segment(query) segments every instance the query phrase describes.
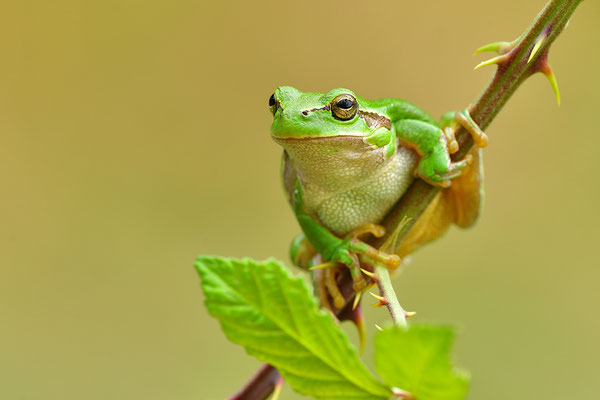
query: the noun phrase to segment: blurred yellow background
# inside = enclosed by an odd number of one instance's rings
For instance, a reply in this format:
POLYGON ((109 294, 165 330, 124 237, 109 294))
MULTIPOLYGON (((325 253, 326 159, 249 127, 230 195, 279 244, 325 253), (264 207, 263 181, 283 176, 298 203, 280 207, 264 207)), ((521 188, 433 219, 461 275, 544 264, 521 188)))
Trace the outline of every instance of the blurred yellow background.
MULTIPOLYGON (((278 258, 287 262, 287 247, 298 228, 281 192, 278 173, 281 149, 269 138, 268 98, 278 84, 292 85, 306 92, 346 86, 365 98, 402 97, 437 115, 471 103, 490 78, 494 67, 472 72, 482 58, 471 53, 483 43, 516 38, 545 4, 544 0, 429 2, 389 1, 353 2, 64 1, 14 1, 3 5, 0 20, 0 315, 0 399, 222 399, 240 387, 260 363, 223 337, 217 322, 206 313, 193 262, 197 254, 278 258)), ((519 90, 487 131, 491 145, 485 150, 487 201, 481 222, 471 231, 452 230, 444 239, 419 251, 397 282, 400 301, 421 320, 450 323, 461 327, 454 358, 474 376, 470 399, 597 399, 600 351, 598 319, 600 268, 598 257, 600 191, 597 155, 600 144, 597 122, 600 107, 598 2, 584 1, 549 56, 564 100, 559 109, 544 76, 535 76, 519 90)), ((384 310, 367 307, 370 344, 375 324, 388 320, 384 310)), ((286 388, 283 399, 303 399, 286 388)), ((372 351, 369 347, 363 357, 372 365, 372 351)), ((354 342, 355 330, 345 327, 354 342)))

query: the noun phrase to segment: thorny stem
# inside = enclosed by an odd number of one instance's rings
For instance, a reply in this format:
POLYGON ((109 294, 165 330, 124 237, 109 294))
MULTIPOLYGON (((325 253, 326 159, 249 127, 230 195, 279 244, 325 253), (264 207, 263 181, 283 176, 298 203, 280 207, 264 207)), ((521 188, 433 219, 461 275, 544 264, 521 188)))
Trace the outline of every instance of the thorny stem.
POLYGON ((395 324, 401 326, 407 326, 406 319, 406 313, 400 304, 395 293, 387 266, 381 263, 375 263, 374 266, 375 274, 377 278, 377 285, 379 289, 381 297, 385 298, 385 302, 384 304, 388 309, 392 319, 395 324))
MULTIPOLYGON (((551 45, 565 27, 576 8, 582 0, 550 0, 515 45, 498 64, 496 73, 486 88, 472 105, 470 115, 481 129, 485 129, 520 85, 533 73, 549 71, 547 61, 548 51, 551 45), (543 33, 546 37, 535 54, 528 63, 533 48, 543 33)), ((405 194, 386 217, 383 223, 388 233, 380 238, 372 240, 370 244, 377 248, 384 244, 392 233, 397 236, 394 243, 398 244, 403 240, 430 203, 439 192, 441 188, 434 187, 417 178, 405 194)), ((243 397, 234 397, 231 399, 250 400, 266 400, 277 384, 273 378, 276 372, 273 367, 265 365, 260 372, 267 372, 263 381, 258 373, 239 393, 249 394, 243 397), (252 390, 256 385, 264 389, 255 394, 252 390)), ((456 138, 460 147, 458 152, 452 155, 453 162, 461 159, 473 148, 473 140, 463 127, 459 127, 456 132, 456 138)), ((347 289, 352 287, 352 280, 347 270, 339 282, 341 291, 348 293, 347 289)), ((355 294, 351 291, 350 295, 345 298, 350 302, 355 294)))
MULTIPOLYGON (((470 110, 471 117, 478 124, 481 129, 485 129, 520 85, 531 75, 542 70, 547 64, 547 58, 549 47, 565 27, 575 9, 582 0, 551 0, 547 4, 511 51, 506 54, 506 58, 499 64, 495 74, 487 87, 473 104, 470 110), (531 61, 527 62, 535 43, 542 33, 547 33, 546 38, 531 61)), ((401 242, 440 190, 418 179, 411 186, 385 219, 383 223, 389 233, 371 243, 376 247, 381 246, 404 218, 409 221, 401 227, 397 233, 396 244, 401 242)), ((463 127, 459 126, 456 132, 456 138, 460 146, 459 151, 451 156, 454 162, 461 159, 473 148, 473 140, 463 127)))

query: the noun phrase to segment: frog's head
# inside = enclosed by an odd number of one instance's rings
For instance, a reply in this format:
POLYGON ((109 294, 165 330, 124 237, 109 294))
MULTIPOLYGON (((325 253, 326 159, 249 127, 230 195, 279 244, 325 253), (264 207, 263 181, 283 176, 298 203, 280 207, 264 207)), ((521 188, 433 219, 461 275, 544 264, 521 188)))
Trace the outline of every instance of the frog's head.
POLYGON ((277 88, 269 100, 269 106, 274 117, 271 129, 272 138, 285 149, 285 153, 295 167, 301 179, 325 182, 337 181, 341 180, 339 171, 346 170, 347 180, 354 182, 363 178, 362 175, 382 164, 396 150, 396 142, 390 118, 386 116, 385 107, 377 103, 362 99, 348 89, 338 88, 325 93, 304 93, 287 85, 277 88))
POLYGON ((335 147, 342 148, 347 145, 353 147, 360 146, 364 149, 366 143, 373 150, 382 150, 387 155, 392 154, 395 147, 395 136, 392 131, 391 120, 387 117, 384 109, 374 103, 356 96, 352 91, 342 88, 334 89, 324 94, 318 93, 304 93, 292 87, 282 86, 277 88, 269 100, 269 106, 274 118, 271 128, 271 134, 275 141, 288 150, 300 142, 305 144, 301 147, 306 147, 307 142, 317 141, 323 144, 335 143, 335 147))
POLYGON ((274 117, 273 123, 271 127, 271 134, 276 139, 336 137, 343 136, 364 137, 372 134, 373 130, 365 119, 369 117, 361 107, 363 100, 359 98, 350 90, 341 88, 334 89, 325 94, 317 93, 303 93, 293 87, 283 86, 277 88, 269 100, 269 106, 274 117))

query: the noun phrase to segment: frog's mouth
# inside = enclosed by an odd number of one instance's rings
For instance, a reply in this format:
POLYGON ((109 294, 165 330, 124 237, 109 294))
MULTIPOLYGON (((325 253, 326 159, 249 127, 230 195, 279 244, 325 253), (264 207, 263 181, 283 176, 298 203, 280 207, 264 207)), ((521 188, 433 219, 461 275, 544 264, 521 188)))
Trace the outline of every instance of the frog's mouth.
MULTIPOLYGON (((364 141, 365 136, 357 134, 357 135, 316 136, 306 136, 302 137, 290 136, 285 137, 277 136, 272 136, 273 140, 289 152, 295 152, 295 150, 308 149, 316 155, 321 153, 334 154, 340 152, 363 152, 371 150, 378 150, 364 141)), ((310 156, 310 154, 305 154, 305 156, 310 156)))
POLYGON ((289 143, 302 142, 317 141, 323 144, 329 144, 326 142, 338 143, 342 143, 348 141, 358 140, 362 141, 364 134, 357 134, 356 135, 348 134, 342 135, 320 136, 295 136, 291 135, 287 136, 276 136, 272 135, 273 140, 285 147, 285 145, 289 143))

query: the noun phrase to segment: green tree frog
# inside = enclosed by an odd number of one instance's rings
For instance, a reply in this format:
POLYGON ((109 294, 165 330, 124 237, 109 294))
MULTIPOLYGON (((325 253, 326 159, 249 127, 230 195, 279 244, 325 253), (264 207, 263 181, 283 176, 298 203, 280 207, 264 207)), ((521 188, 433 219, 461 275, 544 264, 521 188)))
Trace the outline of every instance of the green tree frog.
MULTIPOLYGON (((316 251, 331 265, 342 263, 350 268, 357 292, 365 288, 365 282, 361 274, 359 256, 366 256, 395 268, 403 258, 421 245, 442 235, 452 222, 464 228, 472 225, 477 218, 482 200, 482 165, 478 147, 461 162, 452 162, 449 155, 459 149, 453 134, 457 122, 469 130, 477 147, 486 146, 487 137, 471 119, 467 111, 445 114, 440 123, 418 107, 404 100, 387 98, 372 101, 361 98, 348 89, 338 88, 325 93, 304 93, 292 87, 282 86, 277 88, 268 101, 273 117, 271 136, 283 148, 282 177, 285 191, 303 232, 292 244, 291 257, 298 266, 306 268, 316 251), (415 177, 444 188, 428 208, 399 247, 390 254, 374 249, 357 238, 364 233, 384 234, 378 225, 391 208, 403 195, 415 177)), ((330 294, 338 308, 342 303, 330 275, 316 283, 322 303, 330 294)))

